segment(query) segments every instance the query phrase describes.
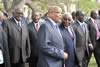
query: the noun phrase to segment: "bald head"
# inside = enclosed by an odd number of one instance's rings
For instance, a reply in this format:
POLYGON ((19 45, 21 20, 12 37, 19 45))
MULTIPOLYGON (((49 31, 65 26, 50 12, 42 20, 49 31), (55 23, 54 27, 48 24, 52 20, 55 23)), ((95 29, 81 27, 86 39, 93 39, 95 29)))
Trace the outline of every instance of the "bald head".
POLYGON ((58 6, 51 6, 48 10, 48 17, 52 19, 53 21, 57 22, 61 22, 61 17, 62 9, 58 6))
POLYGON ((59 10, 59 11, 63 11, 62 10, 59 6, 52 6, 48 9, 48 13, 50 13, 55 12, 59 10))

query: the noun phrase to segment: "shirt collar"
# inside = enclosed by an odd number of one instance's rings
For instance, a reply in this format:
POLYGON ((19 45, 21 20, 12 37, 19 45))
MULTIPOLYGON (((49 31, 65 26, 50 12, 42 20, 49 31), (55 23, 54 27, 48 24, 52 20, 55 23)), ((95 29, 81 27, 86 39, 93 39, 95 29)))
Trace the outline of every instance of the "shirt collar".
POLYGON ((92 18, 90 18, 92 21, 94 24, 94 19, 92 18))
POLYGON ((16 20, 16 18, 14 18, 15 21, 18 26, 18 22, 19 23, 21 27, 21 22, 16 20))
POLYGON ((55 23, 51 18, 47 18, 52 22, 53 25, 57 25, 56 21, 55 23))
POLYGON ((78 19, 78 23, 81 25, 85 23, 86 22, 81 23, 78 19))

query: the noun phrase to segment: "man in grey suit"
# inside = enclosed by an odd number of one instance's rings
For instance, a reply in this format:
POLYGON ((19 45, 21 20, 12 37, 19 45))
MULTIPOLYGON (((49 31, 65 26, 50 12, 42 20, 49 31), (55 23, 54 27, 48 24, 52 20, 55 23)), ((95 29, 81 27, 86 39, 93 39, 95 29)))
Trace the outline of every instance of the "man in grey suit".
POLYGON ((89 35, 86 23, 84 23, 84 15, 82 11, 77 11, 76 14, 77 21, 76 19, 75 23, 72 24, 74 25, 72 25, 76 35, 76 56, 78 60, 79 66, 80 67, 87 67, 88 65, 87 64, 88 60, 87 62, 88 54, 89 56, 88 46, 91 47, 91 43, 89 39, 89 35))
POLYGON ((58 23, 61 22, 61 13, 62 11, 60 7, 56 6, 51 6, 48 11, 48 18, 46 22, 45 20, 45 23, 41 25, 38 33, 39 37, 40 45, 39 52, 40 50, 39 54, 39 58, 37 67, 62 67, 63 65, 64 59, 65 61, 68 57, 68 54, 64 52, 64 45, 62 37, 58 26, 58 23))
POLYGON ((22 23, 23 12, 21 8, 17 8, 14 10, 13 17, 3 22, 3 24, 2 24, 5 31, 7 35, 8 43, 10 57, 11 65, 11 67, 25 67, 25 62, 27 57, 29 57, 30 53, 30 45, 28 32, 26 24, 23 22, 22 23))

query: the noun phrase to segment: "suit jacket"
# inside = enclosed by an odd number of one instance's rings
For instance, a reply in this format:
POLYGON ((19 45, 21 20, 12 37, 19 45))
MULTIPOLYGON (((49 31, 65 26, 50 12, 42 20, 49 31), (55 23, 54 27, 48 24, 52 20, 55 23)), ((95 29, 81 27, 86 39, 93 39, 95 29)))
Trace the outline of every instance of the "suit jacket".
POLYGON ((45 23, 41 25, 38 33, 40 43, 40 47, 39 58, 37 67, 62 67, 63 63, 64 55, 64 45, 62 37, 61 37, 56 28, 48 18, 47 22, 46 20, 45 23))
POLYGON ((28 24, 29 34, 30 39, 31 51, 30 60, 29 58, 30 62, 33 61, 37 61, 38 60, 38 56, 39 50, 38 51, 39 47, 39 41, 36 29, 34 25, 34 21, 28 24))
POLYGON ((100 52, 100 23, 100 19, 98 19, 97 18, 96 23, 98 27, 99 33, 99 39, 97 40, 96 41, 96 45, 95 50, 96 52, 100 52))
POLYGON ((73 37, 74 38, 72 38, 67 30, 64 25, 65 24, 61 24, 60 27, 61 32, 63 39, 63 40, 65 44, 65 48, 64 49, 67 54, 68 52, 68 58, 69 59, 65 60, 65 67, 76 67, 77 64, 78 66, 77 62, 76 55, 75 57, 76 45, 76 38, 75 34, 71 25, 69 27, 72 33, 73 37))
POLYGON ((85 26, 85 31, 87 32, 84 33, 79 23, 78 22, 77 20, 74 24, 73 22, 73 26, 72 24, 75 34, 76 34, 76 54, 79 64, 80 67, 83 67, 83 59, 85 59, 87 53, 88 57, 89 55, 88 45, 89 41, 89 35, 86 23, 85 26))
POLYGON ((10 61, 8 48, 7 39, 6 35, 4 31, 1 26, 0 24, 0 49, 2 50, 3 54, 4 63, 4 67, 10 67, 10 61))
POLYGON ((11 63, 18 63, 20 59, 21 58, 24 63, 26 60, 26 56, 29 56, 30 54, 30 45, 28 33, 27 27, 25 23, 23 22, 21 22, 22 26, 21 24, 21 31, 18 26, 19 25, 17 25, 15 20, 13 19, 15 18, 11 18, 3 22, 3 27, 7 35, 8 43, 9 50, 10 58, 11 63))
POLYGON ((90 39, 92 44, 93 44, 94 48, 96 45, 96 35, 97 33, 92 20, 90 19, 89 18, 86 22, 88 27, 90 39))

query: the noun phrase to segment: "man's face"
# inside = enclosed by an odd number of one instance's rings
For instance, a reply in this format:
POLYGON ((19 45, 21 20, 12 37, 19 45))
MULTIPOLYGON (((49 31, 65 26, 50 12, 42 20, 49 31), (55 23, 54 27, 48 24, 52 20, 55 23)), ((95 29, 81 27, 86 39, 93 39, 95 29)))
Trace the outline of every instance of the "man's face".
POLYGON ((77 16, 77 19, 81 22, 85 21, 84 20, 84 14, 82 12, 78 15, 80 16, 77 16))
POLYGON ((51 15, 50 19, 51 17, 52 19, 53 20, 58 23, 61 22, 61 18, 62 12, 61 8, 57 8, 53 9, 54 10, 50 13, 51 15))
POLYGON ((16 11, 14 15, 17 20, 20 21, 21 21, 23 17, 23 13, 22 9, 16 9, 16 11))
POLYGON ((38 12, 34 12, 32 17, 33 21, 35 21, 37 24, 40 18, 40 14, 38 12))
POLYGON ((71 23, 72 18, 70 16, 66 15, 62 18, 62 22, 63 22, 65 26, 69 26, 71 23))
POLYGON ((98 16, 96 12, 93 14, 93 18, 96 19, 98 18, 98 16))

